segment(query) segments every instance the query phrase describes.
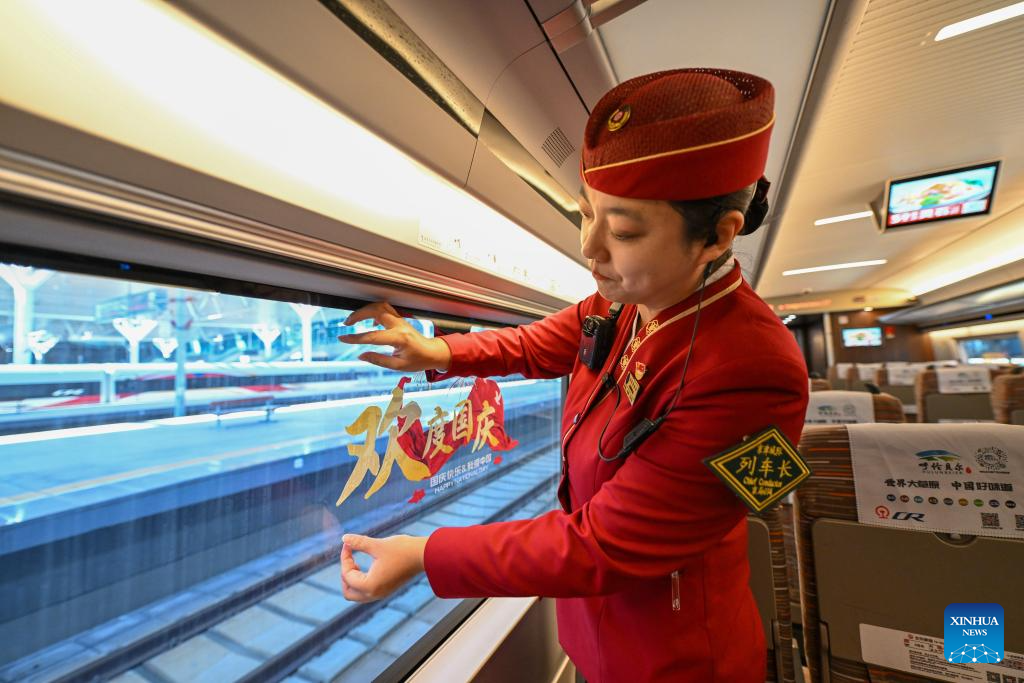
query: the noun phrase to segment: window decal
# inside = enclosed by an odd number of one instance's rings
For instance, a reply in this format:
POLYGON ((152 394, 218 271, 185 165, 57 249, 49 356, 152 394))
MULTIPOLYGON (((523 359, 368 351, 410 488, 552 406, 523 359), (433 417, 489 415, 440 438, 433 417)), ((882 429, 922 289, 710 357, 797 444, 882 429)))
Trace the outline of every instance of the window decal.
MULTIPOLYGON (((396 463, 406 479, 415 482, 429 479, 431 488, 436 490, 452 479, 472 472, 476 476, 484 472, 477 470, 501 463, 501 457, 490 453, 442 470, 463 446, 470 446, 470 456, 487 447, 492 451, 509 451, 519 444, 504 429, 504 405, 499 385, 493 380, 476 378, 466 399, 457 403, 452 417, 441 406, 435 406, 425 429, 421 424, 422 409, 415 401, 404 402, 404 391, 411 378, 403 376, 392 391, 391 401, 383 412, 379 406, 367 406, 345 430, 349 435, 361 437, 362 443, 347 444, 348 454, 358 460, 334 506, 340 507, 362 483, 368 474, 376 477, 363 496, 367 500, 386 484, 396 463), (377 450, 377 439, 387 436, 387 445, 382 459, 377 450)), ((417 488, 407 502, 416 504, 426 496, 425 490, 417 488)))

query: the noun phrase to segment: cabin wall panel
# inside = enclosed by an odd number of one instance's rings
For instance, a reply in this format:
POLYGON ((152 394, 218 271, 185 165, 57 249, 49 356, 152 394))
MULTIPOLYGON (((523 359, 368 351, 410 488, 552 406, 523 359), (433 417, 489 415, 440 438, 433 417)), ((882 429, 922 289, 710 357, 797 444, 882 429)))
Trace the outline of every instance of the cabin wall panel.
POLYGON ((933 350, 927 334, 920 332, 915 326, 901 325, 883 325, 878 319, 895 309, 881 309, 872 311, 855 311, 835 313, 831 315, 832 335, 836 363, 871 363, 889 361, 904 361, 919 362, 935 360, 933 350), (876 327, 891 328, 895 338, 887 339, 883 333, 883 345, 879 347, 844 347, 842 343, 842 330, 848 328, 876 327), (839 322, 844 317, 848 320, 844 325, 839 322))
POLYGON ((826 344, 827 343, 822 315, 802 316, 787 326, 801 351, 809 373, 817 373, 822 377, 826 376, 828 365, 826 344))
POLYGON ((806 333, 805 359, 808 365, 809 372, 816 372, 823 377, 827 376, 827 372, 828 364, 826 350, 826 340, 822 322, 818 321, 816 325, 807 328, 806 333))

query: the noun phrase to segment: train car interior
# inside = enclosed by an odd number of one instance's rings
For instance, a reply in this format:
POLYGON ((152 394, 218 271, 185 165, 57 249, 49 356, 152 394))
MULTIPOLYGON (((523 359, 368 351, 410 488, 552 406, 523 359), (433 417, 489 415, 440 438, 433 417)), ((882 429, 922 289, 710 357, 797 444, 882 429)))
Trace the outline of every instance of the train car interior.
POLYGON ((339 559, 343 534, 430 536, 436 529, 530 519, 559 510, 568 378, 521 374, 439 380, 366 363, 367 345, 342 343, 337 337, 381 328, 349 316, 368 303, 386 301, 423 337, 506 329, 542 320, 594 294, 596 278, 581 251, 581 150, 588 118, 606 91, 641 74, 694 66, 757 73, 775 86, 775 116, 764 175, 770 182, 765 224, 733 247, 743 277, 789 332, 807 367, 808 405, 797 452, 811 473, 793 493, 746 518, 751 588, 765 635, 767 669, 743 680, 788 683, 1024 682, 1024 113, 1024 3, 1011 0, 248 0, 6 0, 0 4, 0 451, 0 683, 87 682, 574 683, 585 679, 559 642, 554 596, 439 598, 424 574, 381 601, 352 603, 342 595, 339 559), (955 643, 958 620, 999 618, 998 635, 955 643))

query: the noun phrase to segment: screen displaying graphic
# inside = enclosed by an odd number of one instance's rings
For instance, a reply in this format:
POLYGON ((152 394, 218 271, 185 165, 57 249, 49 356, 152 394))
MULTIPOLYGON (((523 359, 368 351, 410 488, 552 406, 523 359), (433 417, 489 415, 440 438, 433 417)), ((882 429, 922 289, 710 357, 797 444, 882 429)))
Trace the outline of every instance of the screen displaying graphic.
POLYGON ((882 331, 880 327, 871 327, 867 328, 848 328, 842 330, 843 347, 882 346, 882 331))
POLYGON ((969 167, 938 173, 891 181, 889 185, 885 221, 886 228, 900 227, 934 221, 989 213, 998 169, 999 161, 988 164, 969 167))

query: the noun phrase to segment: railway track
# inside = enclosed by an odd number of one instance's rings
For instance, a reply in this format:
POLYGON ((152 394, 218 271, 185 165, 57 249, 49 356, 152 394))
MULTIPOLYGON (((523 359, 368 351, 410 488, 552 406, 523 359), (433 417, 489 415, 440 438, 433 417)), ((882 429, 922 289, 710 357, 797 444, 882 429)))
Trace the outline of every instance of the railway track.
MULTIPOLYGON (((112 680, 124 683, 156 683, 290 680, 299 683, 372 680, 422 639, 434 625, 463 602, 434 597, 424 576, 386 601, 364 605, 346 602, 341 595, 337 556, 340 549, 340 531, 320 534, 204 583, 184 595, 176 595, 137 614, 127 614, 73 640, 92 651, 70 651, 64 641, 0 671, 0 681, 70 682, 112 680), (63 650, 66 662, 59 662, 63 650)), ((461 526, 534 516, 553 507, 558 468, 558 453, 544 449, 479 478, 458 495, 442 498, 365 532, 374 535, 408 534, 425 535, 442 526, 461 526)), ((361 564, 369 564, 369 558, 362 555, 361 564)))

